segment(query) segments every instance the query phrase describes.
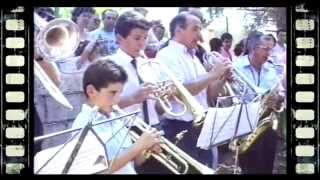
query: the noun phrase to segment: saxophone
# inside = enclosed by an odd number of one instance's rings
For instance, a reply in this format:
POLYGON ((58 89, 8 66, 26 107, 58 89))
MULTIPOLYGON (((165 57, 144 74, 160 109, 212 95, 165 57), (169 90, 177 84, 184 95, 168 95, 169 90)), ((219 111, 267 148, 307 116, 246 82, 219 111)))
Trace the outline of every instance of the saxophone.
MULTIPOLYGON (((267 102, 270 98, 274 96, 278 96, 280 87, 280 83, 278 83, 270 90, 264 95, 263 96, 261 100, 261 108, 259 112, 259 117, 257 126, 253 132, 249 135, 242 139, 241 139, 237 142, 236 142, 238 146, 238 151, 239 155, 247 153, 251 148, 267 131, 271 129, 276 130, 277 128, 277 124, 278 122, 276 113, 282 112, 284 109, 284 104, 282 103, 280 107, 278 109, 272 108, 272 109, 268 107, 267 102)), ((231 147, 231 149, 235 151, 235 147, 231 147)))

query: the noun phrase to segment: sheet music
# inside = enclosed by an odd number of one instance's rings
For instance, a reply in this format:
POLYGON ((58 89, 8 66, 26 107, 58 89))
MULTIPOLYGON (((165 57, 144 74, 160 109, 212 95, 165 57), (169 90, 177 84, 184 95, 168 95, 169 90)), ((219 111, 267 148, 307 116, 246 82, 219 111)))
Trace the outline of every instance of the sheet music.
MULTIPOLYGON (((97 138, 91 131, 89 131, 83 142, 82 146, 80 148, 79 152, 75 158, 68 173, 69 174, 93 174, 107 169, 107 161, 105 147, 97 138)), ((76 137, 67 144, 49 163, 42 168, 38 174, 62 174, 63 169, 65 166, 78 140, 80 133, 76 137)), ((34 160, 34 173, 35 173, 64 145, 59 146, 41 151, 35 155, 34 160)))
MULTIPOLYGON (((236 129, 238 115, 240 110, 240 105, 230 106, 232 107, 218 108, 209 108, 201 131, 198 139, 197 146, 203 149, 208 149, 212 146, 214 146, 227 141, 234 137, 236 129)), ((243 105, 241 116, 237 133, 235 137, 242 136, 252 132, 257 125, 258 116, 258 112, 260 105, 260 101, 256 101, 258 102, 253 102, 243 105)))

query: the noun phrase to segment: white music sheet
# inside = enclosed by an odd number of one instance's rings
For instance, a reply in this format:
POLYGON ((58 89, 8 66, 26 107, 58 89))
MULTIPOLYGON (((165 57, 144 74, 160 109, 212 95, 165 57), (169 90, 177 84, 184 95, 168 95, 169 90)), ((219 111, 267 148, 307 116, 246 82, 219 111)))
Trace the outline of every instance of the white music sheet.
MULTIPOLYGON (((70 168, 67 174, 92 174, 100 172, 107 169, 107 161, 105 148, 93 133, 89 131, 83 142, 83 143, 70 168)), ((79 137, 80 132, 73 140, 66 144, 66 146, 47 164, 39 171, 40 168, 64 145, 62 145, 51 148, 46 149, 36 154, 34 158, 34 174, 61 174, 77 142, 79 137)))
POLYGON ((198 139, 197 146, 202 149, 208 149, 213 146, 218 145, 231 139, 235 137, 242 136, 252 132, 257 125, 258 117, 258 112, 260 105, 260 101, 253 102, 246 104, 244 104, 242 110, 238 128, 237 132, 236 134, 238 116, 240 109, 240 105, 230 106, 232 107, 218 108, 209 108, 201 131, 198 139))

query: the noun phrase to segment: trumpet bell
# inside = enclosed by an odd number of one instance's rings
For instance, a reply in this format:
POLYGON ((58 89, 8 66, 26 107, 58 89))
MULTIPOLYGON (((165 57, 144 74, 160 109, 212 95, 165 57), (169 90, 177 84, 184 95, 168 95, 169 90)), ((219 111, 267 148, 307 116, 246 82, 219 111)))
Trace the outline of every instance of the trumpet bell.
POLYGON ((80 42, 80 32, 77 25, 70 21, 62 19, 55 19, 57 20, 50 21, 39 33, 37 37, 38 45, 38 51, 48 59, 54 61, 72 56, 74 52, 78 46, 80 42))

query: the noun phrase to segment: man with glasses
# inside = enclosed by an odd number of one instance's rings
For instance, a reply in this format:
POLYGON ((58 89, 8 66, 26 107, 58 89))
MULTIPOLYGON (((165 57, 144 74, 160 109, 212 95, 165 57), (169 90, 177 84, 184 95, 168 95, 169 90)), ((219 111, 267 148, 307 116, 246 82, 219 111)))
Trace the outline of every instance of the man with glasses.
MULTIPOLYGON (((263 90, 268 90, 273 87, 277 83, 282 81, 277 74, 277 71, 274 65, 268 61, 269 56, 272 50, 274 44, 272 39, 270 36, 264 35, 261 33, 254 33, 248 37, 247 48, 248 46, 248 54, 240 57, 233 63, 235 67, 245 75, 246 75, 248 80, 263 90)), ((243 174, 271 174, 273 171, 273 166, 275 157, 277 142, 279 138, 274 130, 270 128, 265 133, 251 148, 248 152, 244 154, 239 157, 241 169, 243 174)), ((284 99, 281 95, 276 95, 269 98, 267 102, 267 106, 268 110, 275 109, 279 109, 284 99)))
POLYGON ((110 55, 115 53, 119 46, 117 42, 115 32, 114 33, 115 24, 117 20, 119 15, 117 11, 110 9, 106 9, 108 10, 103 11, 102 15, 103 27, 94 31, 91 32, 90 35, 92 38, 93 39, 97 40, 97 41, 103 48, 102 52, 102 56, 110 55))

